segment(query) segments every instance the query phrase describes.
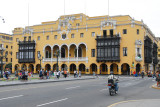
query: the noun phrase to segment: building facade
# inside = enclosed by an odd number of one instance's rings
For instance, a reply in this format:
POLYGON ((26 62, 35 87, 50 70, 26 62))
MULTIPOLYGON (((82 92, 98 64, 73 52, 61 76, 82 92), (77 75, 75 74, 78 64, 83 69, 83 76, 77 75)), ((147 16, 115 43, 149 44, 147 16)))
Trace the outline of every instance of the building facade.
POLYGON ((24 28, 15 28, 13 31, 14 38, 13 41, 14 50, 13 48, 13 61, 12 65, 14 68, 14 70, 26 69, 37 74, 41 67, 46 70, 56 70, 57 66, 57 59, 58 61, 59 69, 62 70, 67 69, 71 74, 75 70, 79 70, 83 73, 88 74, 92 74, 94 71, 98 74, 110 74, 111 70, 115 74, 130 75, 133 71, 140 72, 143 70, 148 71, 156 71, 157 67, 157 41, 154 35, 148 27, 141 21, 135 20, 128 15, 110 16, 104 16, 90 17, 83 14, 75 14, 71 15, 66 15, 59 17, 57 21, 43 22, 40 25, 28 26, 24 28), (38 60, 41 56, 42 61, 38 60))
POLYGON ((12 53, 13 45, 12 47, 13 40, 13 36, 9 34, 1 33, 0 34, 0 58, 2 56, 8 55, 5 57, 2 58, 4 59, 0 59, 0 72, 1 70, 1 66, 3 66, 3 71, 5 68, 6 64, 12 63, 12 53), (1 53, 3 49, 3 55, 1 53))
POLYGON ((156 37, 158 41, 158 70, 160 70, 160 37, 156 37))

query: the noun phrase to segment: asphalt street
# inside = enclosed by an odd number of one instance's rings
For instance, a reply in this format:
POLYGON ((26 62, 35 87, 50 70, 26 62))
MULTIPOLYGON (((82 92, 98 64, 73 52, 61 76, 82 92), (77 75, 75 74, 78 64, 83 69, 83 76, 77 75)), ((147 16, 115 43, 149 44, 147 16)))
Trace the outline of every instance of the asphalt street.
MULTIPOLYGON (((124 76, 119 78, 119 89, 118 94, 114 96, 110 96, 109 93, 107 86, 107 77, 103 76, 95 79, 87 80, 68 81, 60 82, 47 83, 39 84, 34 84, 22 85, 14 86, 0 87, 0 107, 106 107, 112 104, 122 101, 132 100, 155 99, 160 99, 160 91, 152 88, 150 87, 155 83, 155 79, 146 77, 143 79, 139 77, 126 77, 124 76)), ((148 107, 152 107, 151 105, 148 105, 148 107)))

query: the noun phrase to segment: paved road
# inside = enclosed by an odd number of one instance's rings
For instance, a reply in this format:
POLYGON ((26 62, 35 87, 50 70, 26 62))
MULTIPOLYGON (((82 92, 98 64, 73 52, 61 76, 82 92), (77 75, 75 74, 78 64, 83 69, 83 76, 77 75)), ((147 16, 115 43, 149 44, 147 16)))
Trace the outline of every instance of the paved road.
POLYGON ((13 86, 4 87, 0 87, 0 107, 106 107, 117 102, 128 100, 152 99, 160 99, 160 91, 152 88, 150 87, 155 83, 154 79, 146 77, 142 79, 138 77, 120 77, 119 80, 119 91, 117 95, 113 96, 109 96, 108 88, 104 85, 106 85, 107 78, 105 77, 100 77, 100 78, 88 80, 69 81, 61 82, 50 83, 40 84, 36 84, 13 86))

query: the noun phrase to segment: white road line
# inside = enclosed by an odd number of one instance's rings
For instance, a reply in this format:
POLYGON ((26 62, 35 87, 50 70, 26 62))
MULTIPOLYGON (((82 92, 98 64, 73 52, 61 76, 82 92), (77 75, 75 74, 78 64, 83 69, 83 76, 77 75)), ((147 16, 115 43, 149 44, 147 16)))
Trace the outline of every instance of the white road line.
POLYGON ((108 90, 108 88, 107 88, 100 90, 101 92, 104 91, 108 90))
POLYGON ((80 87, 81 86, 74 86, 76 87, 71 87, 65 89, 72 89, 80 87))
POLYGON ((17 95, 19 96, 14 96, 5 98, 1 98, 0 101, 3 100, 15 98, 24 96, 22 95, 17 95))
POLYGON ((38 107, 51 104, 58 102, 64 101, 68 99, 69 98, 65 98, 60 100, 59 100, 47 103, 41 104, 42 105, 37 105, 37 107, 38 107))

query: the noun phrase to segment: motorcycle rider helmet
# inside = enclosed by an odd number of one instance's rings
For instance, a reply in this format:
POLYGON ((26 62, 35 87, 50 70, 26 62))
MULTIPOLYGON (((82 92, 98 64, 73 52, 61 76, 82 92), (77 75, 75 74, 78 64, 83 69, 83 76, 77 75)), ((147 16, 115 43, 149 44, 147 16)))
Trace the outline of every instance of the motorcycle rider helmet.
POLYGON ((110 75, 113 75, 113 71, 110 71, 110 75))

